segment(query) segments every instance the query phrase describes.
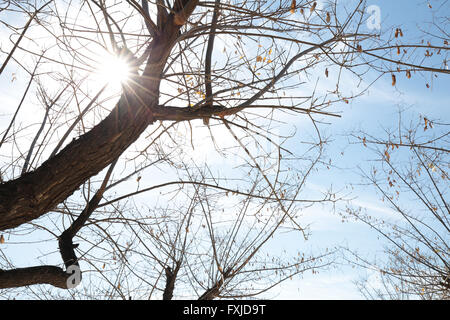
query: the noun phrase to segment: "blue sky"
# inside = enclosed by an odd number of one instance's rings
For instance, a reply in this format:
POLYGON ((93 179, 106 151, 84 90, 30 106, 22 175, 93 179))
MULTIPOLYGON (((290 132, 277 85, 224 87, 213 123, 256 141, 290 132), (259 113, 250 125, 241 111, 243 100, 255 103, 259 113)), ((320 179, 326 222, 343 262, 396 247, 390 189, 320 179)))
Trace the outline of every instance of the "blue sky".
MULTIPOLYGON (((421 115, 448 121, 450 113, 448 101, 448 88, 450 88, 450 78, 441 74, 437 80, 428 75, 423 78, 419 76, 408 79, 404 77, 398 77, 396 86, 392 87, 390 75, 385 76, 377 81, 369 90, 367 95, 352 101, 347 105, 343 103, 333 108, 343 111, 341 118, 326 119, 330 123, 322 126, 323 133, 331 136, 333 141, 327 147, 326 156, 333 160, 333 164, 341 169, 332 168, 328 171, 317 172, 308 180, 307 189, 312 194, 328 188, 332 184, 334 190, 345 190, 351 196, 357 196, 356 204, 366 208, 368 212, 376 215, 389 214, 389 209, 379 199, 372 188, 357 185, 362 181, 355 172, 358 165, 366 166, 367 160, 373 159, 373 155, 362 150, 361 146, 349 144, 348 133, 362 128, 373 134, 383 134, 383 127, 394 127, 397 123, 398 107, 406 108, 405 116, 415 120, 421 115), (431 88, 426 87, 425 83, 432 83, 431 88)), ((342 223, 339 216, 331 211, 330 206, 308 208, 304 213, 305 221, 311 223, 312 237, 301 245, 310 249, 343 246, 362 251, 368 256, 380 254, 384 242, 366 226, 360 223, 342 223)), ((271 291, 267 296, 281 299, 355 299, 362 298, 352 283, 365 271, 356 270, 348 266, 340 266, 328 271, 321 271, 317 274, 306 273, 300 278, 296 277, 271 291)), ((398 0, 400 1, 374 0, 367 3, 380 6, 382 18, 381 26, 383 32, 401 25, 406 39, 420 39, 421 35, 416 31, 417 27, 428 29, 433 27, 422 23, 432 19, 434 10, 450 13, 449 5, 444 1, 398 0), (429 8, 428 3, 434 8, 429 8)), ((6 69, 6 75, 1 76, 0 96, 3 102, 18 98, 10 96, 16 83, 11 82, 12 69, 6 69)), ((290 250, 298 249, 297 240, 287 237, 280 238, 274 247, 275 251, 280 247, 290 250)), ((305 124, 304 119, 294 119, 292 125, 301 126, 305 124)), ((7 123, 6 117, 0 117, 0 125, 7 123)), ((25 255, 22 255, 17 261, 26 263, 25 255)), ((40 250, 32 251, 25 246, 34 256, 40 250)), ((11 111, 0 109, 0 115, 11 111)), ((162 175, 158 177, 162 182, 166 176, 162 175)), ((344 206, 339 206, 336 211, 342 210, 344 206)), ((306 133, 301 131, 298 138, 306 133)), ((293 139, 293 149, 297 140, 293 139)), ((50 242, 49 246, 54 246, 55 242, 50 242)), ((27 116, 35 117, 35 114, 27 116)))
MULTIPOLYGON (((446 75, 441 74, 432 83, 431 89, 426 87, 426 83, 430 83, 432 76, 428 74, 423 78, 419 76, 409 79, 397 75, 397 85, 392 88, 390 74, 383 77, 370 88, 367 95, 353 101, 347 106, 343 106, 342 118, 330 120, 331 124, 326 129, 334 139, 326 150, 335 165, 347 170, 333 170, 331 174, 323 172, 309 181, 315 184, 325 186, 331 183, 338 189, 353 186, 352 194, 358 196, 356 204, 366 208, 368 214, 376 216, 384 215, 390 210, 370 186, 357 186, 362 180, 355 172, 357 166, 367 167, 367 161, 375 157, 359 145, 349 145, 347 133, 362 129, 374 135, 384 136, 383 128, 395 128, 398 123, 398 108, 406 109, 403 114, 404 120, 411 119, 418 121, 420 115, 442 120, 448 123, 450 114, 448 88, 450 88, 450 78, 446 75)), ((280 298, 320 299, 361 299, 359 292, 350 284, 366 272, 343 266, 342 270, 334 270, 316 275, 307 274, 304 278, 288 284, 280 292, 280 298)), ((372 258, 379 256, 385 242, 366 226, 359 223, 342 223, 336 215, 320 212, 319 219, 314 222, 311 241, 328 245, 333 244, 342 244, 359 251, 372 258)), ((380 6, 382 18, 382 31, 386 31, 390 27, 401 27, 407 39, 422 39, 422 35, 417 32, 417 27, 427 30, 434 30, 423 22, 432 20, 433 10, 438 10, 441 16, 449 16, 450 6, 447 1, 368 1, 368 3, 380 6), (434 9, 429 9, 428 2, 434 9)))

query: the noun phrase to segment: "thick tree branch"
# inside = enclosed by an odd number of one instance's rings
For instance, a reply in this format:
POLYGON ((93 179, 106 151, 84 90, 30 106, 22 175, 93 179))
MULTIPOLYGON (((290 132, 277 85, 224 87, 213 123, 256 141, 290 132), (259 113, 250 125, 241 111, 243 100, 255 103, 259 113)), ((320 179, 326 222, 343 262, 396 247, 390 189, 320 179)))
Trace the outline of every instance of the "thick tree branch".
POLYGON ((197 5, 199 1, 197 0, 176 0, 173 7, 174 15, 173 22, 174 20, 175 25, 180 26, 184 25, 191 14, 197 5))
MULTIPOLYGON (((150 109, 138 101, 134 95, 124 94, 111 114, 95 127, 78 139, 73 141, 56 155, 45 162, 33 172, 27 173, 19 178, 0 185, 0 230, 13 228, 39 217, 52 209, 68 197, 82 184, 89 178, 95 175, 115 159, 132 143, 136 140, 149 124, 153 121, 150 109)), ((148 98, 148 106, 156 104, 156 98, 148 98)))
MULTIPOLYGON (((38 266, 36 267, 20 268, 9 270, 0 270, 0 289, 20 287, 37 284, 49 284, 62 289, 68 289, 67 282, 71 274, 62 270, 61 268, 54 266, 38 266)), ((97 208, 102 197, 117 160, 116 159, 109 168, 100 187, 85 208, 71 226, 63 232, 59 238, 59 249, 66 268, 68 268, 73 265, 78 266, 78 261, 74 249, 78 246, 73 244, 73 238, 82 227, 95 209, 97 208)), ((79 275, 81 281, 81 271, 79 275)))
POLYGON ((77 233, 84 225, 91 215, 98 207, 98 205, 103 196, 107 184, 117 161, 117 158, 111 165, 108 170, 106 174, 100 187, 81 213, 76 220, 72 223, 70 227, 63 232, 59 238, 59 247, 62 258, 67 269, 72 265, 79 265, 74 249, 77 247, 73 243, 73 239, 77 233))
POLYGON ((156 0, 157 10, 157 21, 158 25, 163 25, 168 19, 168 15, 169 15, 164 4, 164 1, 162 0, 156 0))
POLYGON ((220 279, 210 288, 205 291, 198 299, 199 300, 212 300, 219 296, 222 287, 226 279, 228 279, 231 275, 231 269, 226 270, 228 271, 223 272, 220 279))
POLYGON ((0 270, 0 289, 21 287, 38 284, 49 284, 62 289, 67 289, 67 281, 70 276, 70 274, 55 266, 37 266, 35 267, 19 268, 11 270, 0 270))
POLYGON ((220 0, 216 0, 215 3, 214 11, 211 23, 211 29, 209 37, 208 42, 205 59, 205 85, 206 101, 206 105, 213 105, 213 95, 211 81, 211 62, 212 54, 214 46, 215 33, 218 15, 220 0))
MULTIPOLYGON (((164 66, 177 37, 180 27, 176 25, 173 19, 162 28, 161 35, 153 39, 148 60, 142 76, 135 76, 131 84, 126 88, 115 108, 108 116, 91 130, 78 139, 71 142, 55 156, 50 158, 34 171, 27 173, 19 178, 0 185, 0 230, 10 229, 33 220, 50 211, 76 191, 86 180, 95 175, 116 159, 135 141, 148 126, 154 122, 153 111, 158 106, 159 92, 159 87, 164 66)), ((184 13, 190 15, 196 6, 191 4, 191 0, 189 6, 183 9, 184 13)))
POLYGON ((282 109, 305 114, 319 114, 334 117, 342 117, 337 114, 319 110, 279 105, 254 105, 242 106, 227 108, 219 105, 207 106, 202 105, 197 108, 191 107, 161 106, 154 107, 153 112, 154 120, 169 121, 185 121, 208 118, 215 116, 221 117, 233 115, 245 109, 256 108, 282 109))
MULTIPOLYGON (((220 0, 215 0, 214 10, 211 25, 210 35, 209 36, 205 59, 205 87, 206 103, 205 101, 206 106, 213 106, 213 97, 211 73, 211 62, 212 54, 214 46, 215 33, 218 15, 220 0)), ((209 117, 203 118, 203 123, 208 126, 209 121, 209 117)))
POLYGON ((171 300, 173 296, 173 292, 174 292, 176 278, 181 265, 181 263, 177 261, 175 269, 173 271, 170 267, 166 267, 165 271, 166 275, 166 284, 165 289, 163 293, 163 300, 171 300))

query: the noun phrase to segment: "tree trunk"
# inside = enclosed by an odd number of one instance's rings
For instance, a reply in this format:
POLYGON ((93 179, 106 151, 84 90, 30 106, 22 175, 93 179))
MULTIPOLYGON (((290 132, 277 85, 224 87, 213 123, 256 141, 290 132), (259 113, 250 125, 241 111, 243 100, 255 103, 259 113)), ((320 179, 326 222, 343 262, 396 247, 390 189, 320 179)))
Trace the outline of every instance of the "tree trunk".
POLYGON ((123 153, 141 134, 154 120, 152 110, 158 103, 161 74, 169 54, 177 36, 179 27, 172 23, 168 23, 158 36, 152 40, 149 58, 142 76, 136 76, 125 89, 118 103, 110 114, 90 131, 70 143, 57 154, 46 161, 34 171, 27 173, 19 178, 0 185, 0 230, 10 229, 37 218, 50 211, 71 195, 87 180, 98 173, 123 153))

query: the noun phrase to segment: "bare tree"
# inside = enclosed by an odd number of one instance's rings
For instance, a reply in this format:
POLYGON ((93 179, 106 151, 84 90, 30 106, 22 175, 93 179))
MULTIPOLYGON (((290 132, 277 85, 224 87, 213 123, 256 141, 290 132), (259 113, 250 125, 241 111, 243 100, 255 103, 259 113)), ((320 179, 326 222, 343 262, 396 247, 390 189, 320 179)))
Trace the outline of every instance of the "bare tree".
MULTIPOLYGON (((348 92, 341 88, 342 77, 350 75, 362 83, 367 71, 376 71, 380 76, 405 71, 448 73, 442 66, 410 56, 392 59, 392 50, 424 48, 421 44, 395 45, 398 35, 385 37, 364 28, 367 16, 363 0, 348 5, 333 1, 320 6, 314 1, 228 1, 200 2, 196 0, 116 1, 93 0, 74 2, 9 1, 1 5, 2 27, 9 32, 10 42, 3 50, 2 78, 9 73, 23 92, 1 138, 0 228, 5 243, 12 237, 28 237, 30 232, 41 240, 42 233, 56 241, 66 270, 54 265, 19 267, 2 251, 0 288, 11 288, 48 283, 59 288, 69 288, 78 283, 80 267, 90 277, 85 291, 76 291, 70 294, 116 298, 143 298, 184 296, 207 299, 256 295, 297 274, 330 265, 332 251, 308 255, 304 253, 275 257, 264 250, 278 233, 288 231, 307 239, 309 230, 301 222, 301 210, 314 204, 338 201, 330 193, 316 199, 304 195, 305 180, 321 162, 326 139, 321 136, 320 125, 325 118, 341 116, 333 106, 350 100, 364 93, 369 83, 348 92), (290 134, 284 131, 286 119, 304 116, 317 135, 294 151, 287 148, 290 134), (319 77, 333 82, 333 91, 318 86, 319 77), (206 154, 220 156, 218 166, 201 157, 206 154), (112 80, 122 78, 119 87, 112 87, 112 80), (206 139, 209 143, 207 150, 198 145, 206 139), (20 27, 24 14, 27 22, 20 27), (32 117, 23 113, 25 106, 32 117)), ((61 295, 45 286, 29 287, 27 294, 61 295)), ((448 50, 447 46, 428 44, 427 50, 448 50)))
POLYGON ((389 241, 385 251, 386 257, 375 263, 355 254, 358 258, 356 263, 374 271, 379 277, 378 282, 363 281, 359 284, 361 291, 368 297, 376 299, 403 299, 419 297, 423 299, 449 299, 450 288, 449 283, 449 255, 450 249, 448 240, 450 232, 448 194, 448 184, 449 124, 421 116, 419 121, 412 121, 406 125, 399 120, 399 128, 387 131, 386 138, 375 137, 364 132, 357 136, 359 141, 365 148, 372 149, 378 156, 371 171, 364 174, 365 178, 371 183, 392 209, 391 217, 381 217, 365 214, 361 211, 349 209, 347 213, 366 223, 389 241))

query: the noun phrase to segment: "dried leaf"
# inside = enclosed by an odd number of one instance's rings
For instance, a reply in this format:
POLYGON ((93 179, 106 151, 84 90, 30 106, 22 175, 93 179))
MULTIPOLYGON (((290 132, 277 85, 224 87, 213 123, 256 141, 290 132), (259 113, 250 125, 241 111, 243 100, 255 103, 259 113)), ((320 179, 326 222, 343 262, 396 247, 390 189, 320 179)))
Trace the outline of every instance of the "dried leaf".
POLYGON ((295 13, 296 4, 296 0, 292 0, 290 12, 293 13, 295 13))
POLYGON ((5 242, 4 236, 2 234, 0 237, 0 244, 4 244, 5 242))
POLYGON ((329 23, 330 23, 331 19, 331 16, 329 12, 327 12, 326 17, 326 22, 329 23))
POLYGON ((390 158, 390 156, 387 150, 386 150, 384 154, 386 157, 387 162, 389 162, 390 158))
POLYGON ((317 2, 314 2, 310 10, 311 14, 315 9, 317 4, 317 2))
POLYGON ((395 38, 398 38, 398 36, 403 37, 403 33, 401 29, 402 28, 396 28, 395 34, 395 38))
POLYGON ((392 75, 392 86, 395 86, 396 84, 396 77, 393 73, 392 75))

